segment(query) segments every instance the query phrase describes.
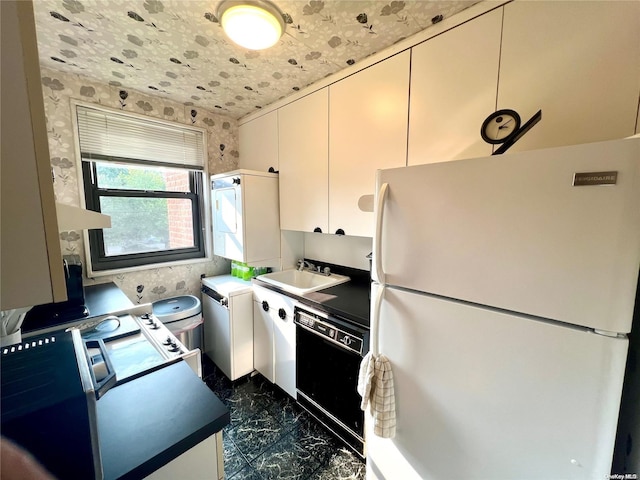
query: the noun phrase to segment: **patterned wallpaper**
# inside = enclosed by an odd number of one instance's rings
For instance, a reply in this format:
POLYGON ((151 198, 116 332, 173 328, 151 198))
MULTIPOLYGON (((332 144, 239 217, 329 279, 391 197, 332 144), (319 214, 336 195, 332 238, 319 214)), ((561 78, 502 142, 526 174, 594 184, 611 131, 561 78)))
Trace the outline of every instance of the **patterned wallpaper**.
MULTIPOLYGON (((54 185, 56 202, 80 206, 76 163, 70 99, 76 99, 149 116, 201 127, 207 129, 208 155, 209 174, 226 172, 238 168, 237 122, 232 118, 199 108, 186 106, 166 99, 111 85, 106 85, 80 76, 42 68, 42 80, 51 162, 55 177, 54 185)), ((215 257, 213 261, 179 266, 155 268, 141 271, 87 279, 85 284, 100 283, 114 281, 134 303, 146 303, 173 296, 190 294, 200 296, 200 274, 213 275, 230 272, 230 264, 226 259, 215 257)), ((77 254, 84 260, 83 234, 79 230, 60 233, 62 255, 77 254)))
POLYGON ((236 46, 223 33, 215 13, 220 0, 36 0, 34 4, 41 64, 56 70, 83 75, 117 88, 134 89, 176 101, 186 106, 199 106, 237 118, 296 92, 308 85, 353 64, 474 4, 479 0, 275 0, 286 23, 286 31, 278 44, 268 50, 252 51, 236 46))

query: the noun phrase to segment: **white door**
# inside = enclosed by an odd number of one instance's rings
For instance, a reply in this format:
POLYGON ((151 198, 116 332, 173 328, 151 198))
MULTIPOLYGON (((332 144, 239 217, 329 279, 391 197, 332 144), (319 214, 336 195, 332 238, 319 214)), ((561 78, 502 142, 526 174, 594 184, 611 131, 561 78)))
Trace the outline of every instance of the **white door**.
POLYGON ((273 321, 269 312, 264 310, 261 300, 254 300, 254 341, 253 345, 254 369, 259 372, 272 383, 275 381, 274 372, 273 339, 273 321))
POLYGON ((496 9, 412 48, 408 158, 408 165, 431 163, 492 154, 491 146, 483 141, 480 135, 480 127, 487 115, 495 111, 502 24, 502 9, 496 9))
POLYGON ((231 349, 231 330, 229 309, 219 303, 207 295, 203 294, 204 341, 205 352, 222 371, 228 378, 232 378, 231 349))
POLYGON ((373 194, 376 169, 406 166, 409 91, 410 51, 405 51, 354 74, 329 86, 329 233, 333 234, 341 230, 348 236, 372 237, 374 221, 372 214, 359 210, 358 203, 361 196, 373 194))
POLYGON ((389 184, 386 205, 383 210, 381 259, 386 283, 537 316, 614 332, 630 332, 640 260, 640 138, 463 160, 382 171, 378 180, 389 184), (617 184, 605 186, 572 186, 574 173, 618 171, 617 184))
POLYGON ((278 133, 277 111, 272 111, 260 117, 238 126, 239 148, 240 157, 238 161, 238 168, 266 172, 271 168, 275 170, 279 170, 278 133))
POLYGON ((633 134, 636 121, 638 98, 640 87, 640 1, 518 1, 505 4, 497 108, 512 108, 520 114, 524 124, 537 110, 542 110, 542 120, 511 148, 516 151, 622 138, 633 134))
MULTIPOLYGON (((417 480, 466 479, 518 480, 606 478, 610 471, 628 343, 627 339, 605 337, 580 329, 567 327, 387 287, 380 308, 380 352, 389 358, 392 366, 396 399, 397 429, 395 439, 381 439, 372 435, 370 422, 367 426, 367 468, 387 479, 417 480)), ((379 287, 374 283, 373 297, 379 287)))
POLYGON ((324 88, 278 109, 279 141, 279 162, 280 226, 282 230, 313 232, 318 229, 322 232, 328 233, 328 144, 329 140, 328 129, 328 88, 324 88))
POLYGON ((240 185, 232 187, 218 188, 213 190, 213 218, 214 240, 214 253, 223 257, 239 261, 243 261, 243 246, 242 203, 242 194, 240 185))
POLYGON ((297 398, 296 383, 296 326, 294 322, 294 303, 293 299, 281 295, 281 301, 277 305, 278 308, 270 311, 273 323, 275 370, 275 383, 278 385, 293 398, 297 398))

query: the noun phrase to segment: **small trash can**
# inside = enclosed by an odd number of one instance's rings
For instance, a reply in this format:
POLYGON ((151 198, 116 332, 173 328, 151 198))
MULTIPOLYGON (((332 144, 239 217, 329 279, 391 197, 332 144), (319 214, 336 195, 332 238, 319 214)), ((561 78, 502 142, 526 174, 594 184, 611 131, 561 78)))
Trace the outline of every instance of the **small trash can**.
POLYGON ((197 348, 203 353, 203 325, 202 308, 200 299, 191 295, 186 295, 161 300, 152 303, 153 313, 190 351, 197 348))

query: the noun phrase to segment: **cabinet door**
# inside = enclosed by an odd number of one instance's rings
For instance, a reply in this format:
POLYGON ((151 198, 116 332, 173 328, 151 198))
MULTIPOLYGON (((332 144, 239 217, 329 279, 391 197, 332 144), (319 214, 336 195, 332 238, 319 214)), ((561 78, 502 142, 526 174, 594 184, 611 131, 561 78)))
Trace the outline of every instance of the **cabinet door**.
POLYGON ((253 296, 251 292, 247 292, 230 296, 229 299, 230 328, 231 332, 231 367, 232 375, 228 378, 235 380, 252 372, 254 368, 253 353, 253 296))
POLYGON ((261 301, 254 300, 254 340, 253 344, 254 352, 254 369, 261 373, 266 379, 273 383, 275 379, 274 374, 273 339, 273 322, 270 314, 263 309, 261 301))
POLYGON ((173 480, 177 479, 186 480, 199 480, 205 478, 213 478, 224 479, 223 457, 222 430, 215 434, 210 436, 159 469, 144 478, 144 480, 173 480))
POLYGON ((233 380, 231 342, 231 330, 229 309, 223 306, 205 294, 203 298, 204 338, 204 344, 205 352, 227 377, 233 380))
POLYGON ((49 154, 33 9, 32 2, 1 1, 2 35, 1 97, 2 109, 1 131, 2 129, 1 223, 2 237, 1 248, 1 311, 47 303, 67 300, 49 154))
POLYGON ((283 107, 278 110, 280 170, 279 176, 280 196, 280 225, 282 230, 313 232, 317 227, 326 233, 328 229, 328 89, 324 88, 283 107))
POLYGON ((414 165, 491 155, 492 147, 481 139, 480 130, 483 120, 495 109, 500 53, 500 43, 502 16, 502 9, 497 9, 429 40, 413 48, 411 62, 411 84, 408 151, 408 165, 414 165))
POLYGON ((357 207, 360 196, 373 194, 375 186, 375 173, 377 169, 406 166, 410 51, 405 51, 329 86, 329 232, 334 233, 340 228, 348 235, 369 237, 373 236, 374 221, 372 213, 362 211, 357 207))
POLYGON ((212 207, 213 213, 214 249, 214 254, 219 256, 238 261, 245 261, 245 247, 244 242, 242 210, 243 211, 241 188, 237 186, 233 187, 214 189, 212 194, 213 198, 213 203, 212 207))
POLYGON ((240 154, 239 163, 239 168, 267 172, 271 166, 278 171, 278 136, 277 111, 273 111, 239 126, 239 150, 240 154))
POLYGON ((277 311, 273 311, 272 316, 274 328, 275 383, 291 396, 296 399, 296 327, 294 321, 293 299, 285 296, 281 296, 277 311))
POLYGON ((504 6, 504 21, 498 97, 498 108, 514 108, 525 121, 541 108, 542 120, 512 147, 512 151, 594 142, 625 137, 633 134, 636 120, 640 80, 640 2, 634 1, 594 2, 514 2, 504 6))

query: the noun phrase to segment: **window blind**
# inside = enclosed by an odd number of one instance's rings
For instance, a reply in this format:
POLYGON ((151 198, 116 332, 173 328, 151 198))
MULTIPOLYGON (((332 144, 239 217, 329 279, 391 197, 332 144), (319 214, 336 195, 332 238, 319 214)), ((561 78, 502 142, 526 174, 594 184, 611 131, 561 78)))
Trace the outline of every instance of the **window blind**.
POLYGON ((205 160, 203 137, 202 132, 178 126, 166 125, 158 122, 148 121, 120 114, 77 105, 77 115, 80 149, 83 160, 132 159, 167 165, 181 165, 196 169, 203 169, 205 160))

